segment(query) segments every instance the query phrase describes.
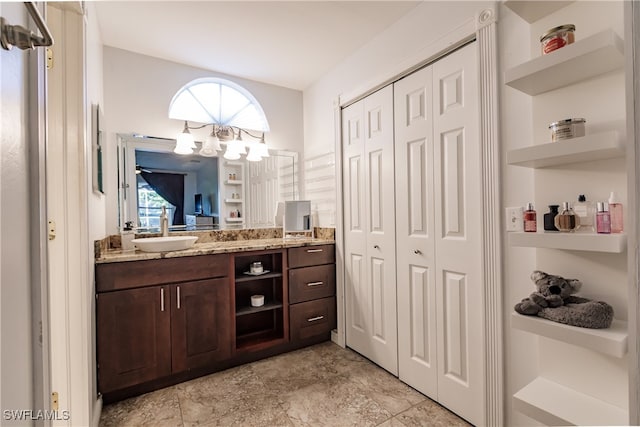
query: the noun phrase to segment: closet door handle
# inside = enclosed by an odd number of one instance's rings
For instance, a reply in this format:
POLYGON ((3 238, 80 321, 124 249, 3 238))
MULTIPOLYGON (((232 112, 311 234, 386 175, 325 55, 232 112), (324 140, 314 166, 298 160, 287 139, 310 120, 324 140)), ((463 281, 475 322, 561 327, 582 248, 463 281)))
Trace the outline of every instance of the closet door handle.
POLYGON ((181 307, 181 299, 180 286, 177 286, 177 309, 180 309, 181 307))
POLYGON ((313 317, 306 320, 309 322, 314 322, 320 320, 321 320, 325 317, 323 316, 315 316, 317 317, 313 317))
POLYGON ((161 311, 164 312, 165 310, 164 292, 164 288, 161 288, 160 298, 161 300, 161 311))
POLYGON ((319 281, 315 282, 311 282, 307 283, 307 286, 310 287, 322 285, 323 283, 322 281, 319 281))
POLYGON ((412 252, 414 252, 414 254, 420 255, 423 253, 418 249, 416 249, 412 252))
POLYGON ((309 249, 308 248, 307 253, 314 253, 323 252, 323 249, 309 249))
POLYGON ((379 245, 374 245, 373 248, 376 249, 380 249, 379 245))

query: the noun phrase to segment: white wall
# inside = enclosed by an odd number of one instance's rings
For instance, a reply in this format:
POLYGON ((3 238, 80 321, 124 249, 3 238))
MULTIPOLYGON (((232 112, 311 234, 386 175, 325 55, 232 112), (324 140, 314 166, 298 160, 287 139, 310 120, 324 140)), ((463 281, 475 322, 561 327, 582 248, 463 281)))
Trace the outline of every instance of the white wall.
MULTIPOLYGON (((107 188, 106 225, 106 234, 117 233, 117 163, 115 150, 117 133, 137 133, 155 137, 174 138, 182 129, 182 123, 168 118, 169 103, 176 92, 187 83, 197 78, 210 77, 218 77, 230 80, 242 86, 252 93, 261 105, 269 122, 270 131, 265 137, 270 148, 282 149, 303 152, 303 142, 302 92, 294 90, 235 77, 138 54, 110 47, 104 47, 104 111, 106 127, 107 154, 105 176, 107 188)), ((192 132, 196 140, 204 140, 210 128, 192 132)))
MULTIPOLYGON (((32 370, 31 318, 31 292, 29 222, 30 214, 28 132, 28 72, 27 65, 28 53, 15 48, 10 51, 0 50, 0 261, 0 410, 32 410, 34 396, 32 370)), ((26 10, 22 3, 0 3, 0 14, 9 24, 27 26, 26 10)), ((2 425, 29 425, 29 422, 13 422, 3 418, 2 425)))

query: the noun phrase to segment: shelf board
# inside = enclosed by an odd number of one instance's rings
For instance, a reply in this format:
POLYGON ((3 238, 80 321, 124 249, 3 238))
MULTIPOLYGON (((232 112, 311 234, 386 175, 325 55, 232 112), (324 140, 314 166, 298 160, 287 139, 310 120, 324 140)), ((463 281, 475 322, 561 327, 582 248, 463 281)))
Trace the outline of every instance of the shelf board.
POLYGON ((547 425, 629 425, 628 412, 621 408, 575 390, 548 380, 543 377, 539 377, 513 395, 513 407, 524 414, 547 425))
POLYGON ((243 203, 243 199, 224 199, 225 203, 232 204, 239 204, 243 203))
POLYGON ((281 272, 271 272, 273 273, 269 273, 261 275, 248 275, 236 276, 235 279, 235 284, 239 283, 253 281, 266 279, 279 278, 283 276, 281 272))
POLYGON ((549 1, 537 0, 533 1, 513 0, 507 0, 503 4, 519 16, 529 23, 532 23, 555 12, 560 9, 565 7, 574 1, 549 1))
POLYGON ((536 95, 583 81, 588 79, 617 69, 621 69, 624 65, 624 51, 623 42, 612 29, 608 29, 545 55, 540 56, 510 69, 505 71, 505 84, 530 95, 536 95))
POLYGON ((223 182, 227 185, 242 185, 243 181, 239 180, 228 180, 228 179, 223 182))
POLYGON ((533 168, 539 168, 620 157, 625 156, 625 145, 617 131, 608 131, 571 139, 537 145, 509 151, 507 153, 507 164, 533 168))
POLYGON ((511 320, 511 327, 517 329, 532 333, 602 353, 611 356, 619 358, 623 357, 627 352, 627 342, 628 338, 627 327, 627 323, 619 320, 614 320, 610 328, 604 329, 593 329, 571 326, 551 321, 535 316, 527 316, 516 313, 512 313, 511 320))
POLYGON ((249 334, 241 335, 236 337, 236 349, 240 351, 257 350, 261 348, 267 348, 277 344, 283 343, 287 341, 284 337, 283 332, 275 329, 266 329, 268 330, 258 331, 249 334))
POLYGON ((535 233, 529 232, 508 232, 508 240, 510 246, 543 248, 614 253, 621 253, 625 251, 626 247, 626 234, 606 234, 584 233, 540 232, 535 233))
POLYGON ((244 218, 230 217, 228 217, 224 219, 226 220, 224 221, 228 222, 239 223, 244 221, 244 218))
POLYGON ((236 317, 240 316, 252 314, 265 311, 269 311, 283 308, 283 303, 266 303, 262 306, 258 307, 249 306, 243 307, 237 310, 236 311, 236 317))

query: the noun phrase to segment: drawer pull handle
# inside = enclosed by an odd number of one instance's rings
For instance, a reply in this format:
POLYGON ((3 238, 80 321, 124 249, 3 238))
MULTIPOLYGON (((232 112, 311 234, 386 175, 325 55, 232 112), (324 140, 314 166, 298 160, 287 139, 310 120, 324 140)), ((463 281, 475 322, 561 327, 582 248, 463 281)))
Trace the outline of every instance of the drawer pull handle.
POLYGON ((177 309, 180 309, 181 307, 181 302, 180 304, 181 299, 180 292, 180 286, 177 286, 177 309))
POLYGON ((164 294, 164 288, 161 288, 161 311, 163 312, 165 311, 164 294))
POLYGON ((306 320, 309 322, 313 322, 324 319, 324 316, 317 316, 315 317, 313 317, 306 320))
POLYGON ((307 253, 314 253, 323 252, 323 249, 309 249, 308 248, 307 253))
POLYGON ((307 286, 310 287, 322 285, 323 283, 322 281, 319 281, 315 282, 311 282, 307 283, 307 286))

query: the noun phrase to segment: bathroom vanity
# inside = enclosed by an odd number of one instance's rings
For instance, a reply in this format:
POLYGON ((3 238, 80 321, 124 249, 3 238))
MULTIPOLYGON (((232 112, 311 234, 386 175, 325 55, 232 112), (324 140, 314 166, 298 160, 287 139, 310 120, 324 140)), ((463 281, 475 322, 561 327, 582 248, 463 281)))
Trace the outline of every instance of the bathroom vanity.
POLYGON ((336 324, 335 276, 335 248, 332 240, 316 239, 280 239, 269 239, 203 243, 183 251, 160 253, 125 253, 118 251, 101 255, 96 261, 96 325, 98 388, 107 403, 248 362, 328 340, 336 324), (258 306, 252 305, 252 296, 264 295, 264 302, 258 306), (258 261, 264 271, 252 272, 250 266, 258 261))

